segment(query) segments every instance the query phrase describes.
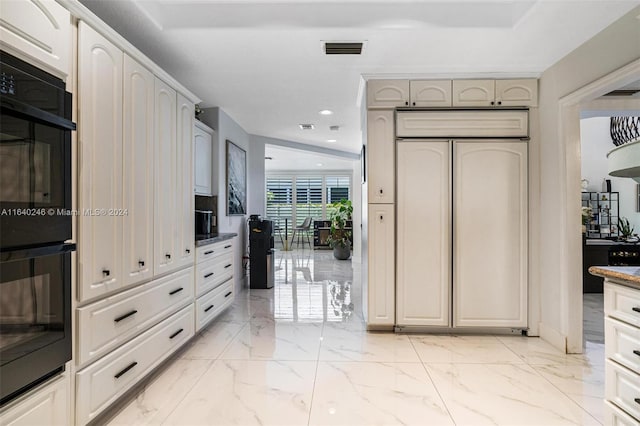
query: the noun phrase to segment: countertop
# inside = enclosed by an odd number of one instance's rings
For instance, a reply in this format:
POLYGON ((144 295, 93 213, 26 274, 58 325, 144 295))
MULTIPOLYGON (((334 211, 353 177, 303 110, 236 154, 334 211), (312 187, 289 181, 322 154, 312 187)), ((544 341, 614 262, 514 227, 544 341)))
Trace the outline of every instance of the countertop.
POLYGON ((237 233, 218 233, 216 234, 212 234, 196 235, 195 244, 196 247, 200 247, 230 239, 238 235, 237 233))
POLYGON ((640 289, 640 267, 636 266, 593 266, 589 268, 589 272, 593 275, 614 279, 622 281, 628 286, 640 289))
POLYGON ((636 243, 630 243, 621 241, 617 241, 605 239, 586 239, 586 245, 590 246, 595 245, 605 245, 609 246, 614 245, 631 245, 629 246, 639 245, 636 243))

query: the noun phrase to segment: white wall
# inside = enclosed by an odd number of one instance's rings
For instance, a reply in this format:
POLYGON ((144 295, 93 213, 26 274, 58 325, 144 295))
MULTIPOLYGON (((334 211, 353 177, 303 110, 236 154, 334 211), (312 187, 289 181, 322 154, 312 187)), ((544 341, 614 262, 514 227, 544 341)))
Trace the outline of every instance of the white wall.
POLYGON ((639 6, 545 71, 540 78, 539 109, 540 115, 539 166, 539 174, 530 177, 540 185, 539 197, 532 193, 533 208, 539 208, 540 220, 529 232, 538 234, 540 239, 538 268, 541 299, 540 335, 560 349, 575 352, 581 351, 582 346, 581 339, 574 335, 582 319, 577 317, 576 312, 581 313, 581 301, 572 297, 572 289, 581 282, 581 265, 578 256, 569 255, 581 252, 580 209, 580 178, 568 180, 568 176, 580 175, 580 149, 568 151, 571 141, 564 140, 564 120, 575 120, 575 127, 579 125, 579 111, 570 117, 560 117, 560 99, 574 91, 640 58, 640 22, 637 18, 640 13, 639 6))
POLYGON ((602 183, 605 178, 611 180, 612 191, 619 192, 619 199, 620 217, 626 217, 634 227, 636 233, 640 231, 640 213, 636 212, 637 184, 633 179, 612 177, 607 175, 607 162, 606 155, 614 146, 610 136, 610 117, 594 117, 580 120, 582 168, 582 178, 589 181, 588 191, 594 191, 598 192, 602 190, 602 183))

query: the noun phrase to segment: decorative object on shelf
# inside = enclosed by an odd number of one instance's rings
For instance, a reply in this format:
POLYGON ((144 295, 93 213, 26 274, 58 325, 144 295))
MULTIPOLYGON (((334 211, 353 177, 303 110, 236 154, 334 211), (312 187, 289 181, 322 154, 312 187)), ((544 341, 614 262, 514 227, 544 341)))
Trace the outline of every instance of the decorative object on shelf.
POLYGON ((586 233, 587 226, 589 223, 591 219, 593 212, 591 207, 587 206, 582 206, 581 210, 582 218, 582 233, 586 233))
POLYGON ((611 192, 611 180, 609 179, 604 178, 603 180, 602 187, 602 192, 606 192, 607 193, 611 192))
POLYGON ((619 236, 619 231, 616 225, 619 217, 619 192, 612 192, 604 194, 600 192, 581 192, 582 202, 582 223, 586 230, 586 236, 589 238, 614 238, 619 236))
POLYGON ((582 192, 586 192, 588 188, 589 184, 589 181, 587 179, 583 179, 582 178, 581 183, 582 192))
POLYGON ((350 200, 343 199, 333 204, 335 208, 330 214, 331 225, 330 234, 327 240, 329 244, 333 249, 334 257, 339 260, 346 260, 350 258, 351 252, 351 231, 346 229, 347 221, 350 220, 353 212, 352 204, 350 200))
POLYGON ((226 173, 227 195, 227 216, 246 215, 246 151, 242 149, 229 140, 226 140, 226 173))
POLYGON ((640 116, 634 117, 611 117, 610 124, 610 133, 614 146, 620 146, 627 143, 640 140, 640 116))
POLYGON ((638 236, 633 234, 634 228, 630 223, 627 218, 621 217, 618 221, 618 226, 620 233, 620 239, 624 241, 631 242, 638 242, 638 236))
POLYGON ((200 104, 196 104, 195 107, 195 118, 200 121, 201 120, 200 115, 201 115, 203 111, 199 105, 200 104))

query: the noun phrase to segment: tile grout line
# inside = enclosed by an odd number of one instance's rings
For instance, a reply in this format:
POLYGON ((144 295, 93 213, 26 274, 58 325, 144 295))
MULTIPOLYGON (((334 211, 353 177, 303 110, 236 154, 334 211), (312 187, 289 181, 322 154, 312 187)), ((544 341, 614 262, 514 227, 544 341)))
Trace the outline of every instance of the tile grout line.
POLYGON ((414 351, 418 357, 422 366, 428 377, 433 387, 445 408, 450 418, 454 425, 458 425, 457 424, 449 408, 441 394, 436 384, 428 370, 426 366, 415 347, 413 340, 410 337, 409 340, 414 351))
POLYGON ((318 348, 318 352, 316 360, 316 367, 314 377, 313 385, 311 395, 311 400, 309 406, 309 413, 308 417, 307 426, 309 426, 312 414, 314 395, 315 395, 317 379, 318 375, 319 364, 320 360, 319 359, 322 348, 323 340, 324 336, 324 332, 325 322, 322 323, 322 328, 320 336, 320 344, 318 348))

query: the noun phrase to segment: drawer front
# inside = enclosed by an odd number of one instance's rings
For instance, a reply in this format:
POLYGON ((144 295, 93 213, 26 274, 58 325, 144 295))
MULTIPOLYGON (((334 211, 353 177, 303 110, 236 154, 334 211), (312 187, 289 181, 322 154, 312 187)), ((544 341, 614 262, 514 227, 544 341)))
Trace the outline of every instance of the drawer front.
POLYGON ((612 283, 607 280, 605 283, 604 296, 604 306, 605 314, 612 317, 640 328, 640 291, 612 283))
POLYGON ((234 301, 234 280, 230 279, 220 286, 198 298, 195 305, 196 313, 196 331, 200 330, 204 327, 217 316, 234 301))
POLYGON ((612 359, 639 374, 640 374, 640 329, 629 325, 611 318, 605 318, 605 334, 606 338, 605 353, 606 358, 612 359))
POLYGON ((232 239, 196 248, 196 264, 222 255, 226 253, 233 253, 233 239, 232 239))
POLYGON ((604 424, 611 426, 638 426, 638 421, 630 416, 608 401, 605 401, 605 407, 604 424))
POLYGON ((611 360, 607 359, 605 369, 605 398, 636 419, 640 419, 640 375, 627 369, 611 360))
POLYGON ((215 258, 209 261, 202 263, 196 265, 196 294, 199 296, 218 286, 233 276, 233 260, 232 253, 228 253, 226 254, 215 258))
POLYGON ((193 268, 188 268, 128 291, 123 292, 90 305, 78 309, 78 346, 77 363, 81 366, 107 353, 191 301, 193 297, 193 268))
POLYGON ((185 308, 88 367, 82 370, 76 374, 76 423, 84 424, 93 419, 155 367, 194 335, 194 316, 193 303, 185 308))

